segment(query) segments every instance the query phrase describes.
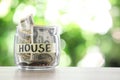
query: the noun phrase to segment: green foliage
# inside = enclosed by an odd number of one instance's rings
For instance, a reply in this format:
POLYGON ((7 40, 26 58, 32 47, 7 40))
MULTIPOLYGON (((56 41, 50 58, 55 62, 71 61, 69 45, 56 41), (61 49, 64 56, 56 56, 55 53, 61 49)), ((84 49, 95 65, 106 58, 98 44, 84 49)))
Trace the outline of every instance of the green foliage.
POLYGON ((81 34, 81 31, 78 25, 74 24, 70 23, 72 24, 67 25, 66 28, 65 30, 64 28, 65 32, 61 35, 61 38, 65 40, 66 44, 67 44, 65 48, 66 53, 70 56, 72 62, 71 62, 70 66, 76 66, 78 62, 83 56, 83 53, 85 56, 85 51, 86 49, 85 44, 85 40, 81 34))

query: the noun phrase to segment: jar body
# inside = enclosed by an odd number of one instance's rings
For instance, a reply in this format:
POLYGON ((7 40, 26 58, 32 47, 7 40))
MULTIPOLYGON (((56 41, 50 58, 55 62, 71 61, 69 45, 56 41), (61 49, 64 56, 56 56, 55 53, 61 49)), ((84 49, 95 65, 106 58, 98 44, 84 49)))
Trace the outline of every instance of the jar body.
POLYGON ((14 43, 14 47, 15 61, 17 65, 18 65, 20 69, 24 69, 28 70, 30 69, 34 69, 38 70, 37 69, 41 70, 45 69, 49 69, 53 68, 58 65, 59 61, 59 54, 60 50, 59 45, 59 34, 58 36, 56 27, 44 27, 38 26, 34 26, 30 29, 32 30, 17 30, 15 37, 14 43))

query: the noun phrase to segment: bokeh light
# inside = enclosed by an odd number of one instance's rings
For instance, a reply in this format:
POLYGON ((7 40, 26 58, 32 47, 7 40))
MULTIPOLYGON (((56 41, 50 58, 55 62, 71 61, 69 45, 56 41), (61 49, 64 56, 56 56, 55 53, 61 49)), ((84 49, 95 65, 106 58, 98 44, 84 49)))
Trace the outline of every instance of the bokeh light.
POLYGON ((88 48, 86 56, 78 63, 78 66, 85 67, 99 67, 104 65, 105 63, 104 57, 103 56, 101 52, 100 51, 99 47, 95 46, 91 46, 93 47, 88 48))
POLYGON ((20 3, 18 7, 17 7, 15 12, 13 18, 14 23, 18 24, 20 20, 31 14, 34 16, 36 13, 36 8, 34 6, 30 5, 26 5, 22 3, 21 4, 20 3))
POLYGON ((10 9, 11 4, 11 0, 1 0, 0 5, 0 17, 5 17, 8 13, 10 9))

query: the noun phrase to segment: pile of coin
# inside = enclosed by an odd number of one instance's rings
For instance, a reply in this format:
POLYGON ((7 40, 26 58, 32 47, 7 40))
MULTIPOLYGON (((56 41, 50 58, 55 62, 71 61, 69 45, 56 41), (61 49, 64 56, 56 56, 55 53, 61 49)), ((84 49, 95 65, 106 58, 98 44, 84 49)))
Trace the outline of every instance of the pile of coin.
POLYGON ((57 54, 57 47, 55 46, 59 46, 55 43, 58 43, 57 38, 57 32, 55 27, 38 26, 35 25, 32 19, 32 16, 29 16, 24 19, 22 19, 17 27, 17 30, 15 38, 15 45, 16 49, 15 53, 16 55, 17 63, 22 66, 50 66, 54 65, 55 62, 57 57, 56 58, 57 54), (21 48, 23 50, 25 48, 26 48, 26 52, 20 52, 21 48), (23 46, 26 45, 26 47, 23 46), (37 50, 38 48, 38 52, 37 50), (33 50, 30 50, 31 49, 33 50))

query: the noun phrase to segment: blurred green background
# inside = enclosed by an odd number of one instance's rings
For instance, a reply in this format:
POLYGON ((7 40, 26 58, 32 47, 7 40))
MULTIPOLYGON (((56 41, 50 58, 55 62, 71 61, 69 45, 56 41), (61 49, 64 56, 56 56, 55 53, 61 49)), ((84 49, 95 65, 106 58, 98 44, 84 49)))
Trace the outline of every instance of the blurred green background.
POLYGON ((61 53, 60 62, 59 66, 70 66, 91 67, 119 67, 120 65, 120 0, 0 0, 0 66, 11 66, 15 65, 14 60, 14 47, 13 49, 14 41, 14 36, 16 28, 16 26, 19 22, 19 20, 29 14, 33 14, 35 24, 40 25, 54 25, 58 26, 61 39, 61 53))

